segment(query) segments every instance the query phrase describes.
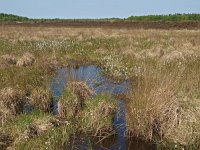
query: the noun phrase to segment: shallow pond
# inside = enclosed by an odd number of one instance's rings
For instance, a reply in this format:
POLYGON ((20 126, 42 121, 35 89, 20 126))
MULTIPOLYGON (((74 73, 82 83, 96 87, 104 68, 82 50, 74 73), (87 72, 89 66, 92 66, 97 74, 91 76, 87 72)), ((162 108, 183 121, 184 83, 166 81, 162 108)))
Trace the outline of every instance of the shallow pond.
MULTIPOLYGON (((86 82, 89 87, 94 91, 97 93, 104 92, 112 94, 122 94, 128 92, 129 88, 129 81, 115 82, 103 76, 102 72, 100 68, 95 66, 96 65, 84 65, 82 66, 71 67, 59 69, 56 76, 52 79, 51 84, 51 89, 53 93, 54 99, 54 114, 58 113, 57 112, 57 102, 58 98, 61 94, 66 85, 67 85, 68 81, 73 80, 82 81, 86 82)), ((126 111, 124 101, 123 101, 119 99, 117 100, 118 104, 118 111, 115 116, 113 123, 113 125, 115 129, 116 134, 109 137, 105 139, 100 142, 90 138, 91 137, 82 137, 78 136, 72 137, 73 139, 73 148, 70 149, 82 150, 86 150, 90 147, 95 150, 102 150, 106 149, 113 150, 124 150, 128 149, 132 150, 134 149, 139 150, 154 149, 153 145, 147 144, 143 142, 134 139, 134 140, 127 139, 125 136, 126 127, 125 112, 126 111)))

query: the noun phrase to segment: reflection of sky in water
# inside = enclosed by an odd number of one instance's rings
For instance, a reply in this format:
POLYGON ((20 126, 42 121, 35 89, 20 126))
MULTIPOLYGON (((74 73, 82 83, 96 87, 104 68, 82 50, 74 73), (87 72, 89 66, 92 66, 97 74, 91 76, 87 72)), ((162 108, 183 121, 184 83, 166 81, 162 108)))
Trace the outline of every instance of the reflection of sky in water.
POLYGON ((110 147, 112 148, 109 149, 114 150, 125 150, 126 148, 126 142, 125 133, 126 129, 125 114, 125 106, 123 101, 118 100, 118 105, 119 111, 116 115, 114 121, 114 125, 116 129, 117 136, 116 139, 117 137, 116 141, 116 145, 110 147))
MULTIPOLYGON (((111 82, 111 81, 102 75, 101 70, 101 69, 93 65, 88 65, 90 66, 80 66, 80 67, 76 69, 72 67, 59 69, 57 75, 52 79, 51 84, 51 89, 53 93, 54 99, 54 113, 57 113, 57 102, 58 98, 61 94, 65 86, 66 84, 67 86, 67 81, 73 80, 82 81, 86 82, 89 87, 96 93, 106 92, 107 93, 114 94, 118 94, 127 92, 129 86, 127 81, 116 83, 111 82)), ((114 150, 122 150, 126 149, 125 145, 126 141, 124 135, 125 129, 126 131, 125 124, 125 109, 124 102, 119 100, 118 101, 119 111, 116 115, 114 121, 114 127, 115 125, 117 135, 116 136, 116 144, 110 147, 109 149, 114 150)))
POLYGON ((52 79, 51 84, 51 89, 53 96, 54 101, 53 102, 53 108, 54 106, 53 110, 54 112, 52 113, 56 114, 57 112, 57 102, 58 98, 62 93, 63 90, 65 86, 66 80, 66 73, 65 69, 59 69, 56 76, 52 79))

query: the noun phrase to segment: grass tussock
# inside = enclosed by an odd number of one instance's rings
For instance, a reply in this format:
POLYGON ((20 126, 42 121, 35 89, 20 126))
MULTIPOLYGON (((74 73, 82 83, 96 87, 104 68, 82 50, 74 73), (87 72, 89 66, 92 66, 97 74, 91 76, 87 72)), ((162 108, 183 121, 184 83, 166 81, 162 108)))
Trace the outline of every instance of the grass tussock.
POLYGON ((81 81, 74 81, 70 82, 68 87, 66 87, 59 99, 58 102, 58 112, 59 116, 64 117, 69 119, 75 117, 75 115, 82 110, 84 105, 85 101, 86 100, 90 99, 92 95, 92 91, 87 85, 87 84, 81 81))
POLYGON ((53 125, 50 119, 48 118, 44 118, 40 119, 42 118, 36 118, 38 119, 33 119, 33 121, 28 127, 28 137, 31 138, 35 136, 38 136, 49 130, 53 127, 53 125))
POLYGON ((53 97, 50 90, 42 88, 36 88, 32 90, 30 97, 30 103, 35 109, 39 109, 45 112, 50 112, 52 110, 53 104, 53 97))
POLYGON ((175 127, 177 124, 179 120, 178 119, 179 107, 178 107, 175 95, 175 90, 170 83, 170 81, 166 82, 162 82, 150 81, 151 79, 147 77, 148 78, 142 79, 146 81, 139 81, 140 83, 139 88, 134 90, 131 96, 131 100, 127 105, 128 109, 126 117, 128 127, 134 136, 143 138, 146 140, 154 140, 155 136, 159 138, 163 136, 165 131, 167 131, 163 129, 164 126, 175 127), (168 83, 170 84, 165 84, 168 83))
POLYGON ((59 97, 58 104, 58 114, 59 116, 67 119, 71 119, 74 118, 78 111, 79 111, 80 107, 79 105, 80 105, 79 101, 77 97, 72 91, 71 89, 67 88, 63 91, 63 94, 59 97))
POLYGON ((9 147, 13 142, 13 141, 12 137, 8 134, 4 133, 0 133, 0 149, 2 150, 6 150, 8 146, 9 147))
POLYGON ((21 113, 23 110, 24 98, 25 100, 24 96, 24 93, 19 90, 14 89, 9 87, 10 88, 5 88, 0 91, 0 95, 1 99, 0 100, 1 106, 6 108, 10 110, 14 115, 21 113))
POLYGON ((42 67, 46 68, 44 69, 53 70, 58 69, 61 65, 57 59, 52 57, 53 58, 49 58, 42 60, 42 67))
POLYGON ((28 114, 21 114, 13 119, 9 121, 0 128, 0 132, 3 134, 7 134, 9 137, 10 138, 14 140, 12 141, 14 142, 10 143, 9 147, 15 148, 15 146, 19 143, 23 141, 27 141, 34 136, 32 135, 35 134, 42 133, 42 129, 46 128, 44 126, 50 125, 47 123, 50 123, 52 116, 39 111, 34 110, 32 113, 28 114), (34 130, 31 130, 30 126, 32 126, 34 125, 37 130, 38 128, 37 132, 31 132, 34 130))
POLYGON ((3 69, 1 68, 6 68, 7 65, 6 65, 2 59, 0 59, 0 68, 3 69))
MULTIPOLYGON (((94 62, 101 67, 108 76, 117 79, 127 79, 133 81, 132 90, 126 101, 126 127, 131 136, 135 136, 145 140, 156 141, 178 143, 185 146, 198 143, 200 135, 199 126, 200 118, 199 114, 200 84, 199 60, 200 34, 199 30, 146 30, 90 28, 91 29, 82 28, 30 27, 17 27, 5 26, 0 29, 1 33, 0 44, 0 55, 6 58, 0 57, 0 89, 7 87, 19 89, 26 91, 32 89, 36 89, 33 95, 37 99, 35 103, 39 109, 46 111, 49 107, 49 101, 46 100, 48 94, 37 87, 48 87, 50 76, 48 70, 56 70, 58 66, 61 66, 69 60, 80 61, 94 62), (17 58, 16 66, 12 57, 6 54, 11 54, 17 58), (40 99, 45 99, 43 104, 40 106, 40 99), (17 67, 19 66, 30 66, 28 67, 17 67), (24 50, 28 50, 26 54, 24 50)), ((37 149, 59 149, 58 144, 55 139, 63 139, 60 137, 68 137, 72 127, 78 125, 81 132, 90 133, 93 135, 104 134, 106 130, 112 129, 112 114, 115 107, 114 103, 111 98, 107 98, 102 95, 92 99, 93 92, 84 83, 76 82, 71 82, 71 86, 69 86, 63 91, 63 95, 59 98, 58 107, 59 119, 56 122, 60 128, 53 128, 45 132, 41 132, 40 136, 34 136, 26 141, 20 140, 19 148, 33 149, 32 144, 37 149), (79 120, 76 124, 68 125, 64 123, 67 120, 76 122, 77 117, 79 120), (49 146, 49 140, 52 146, 49 146), (60 118, 64 118, 62 122, 60 118)), ((29 125, 36 121, 38 116, 31 116, 35 119, 30 119, 27 114, 19 114, 22 119, 20 123, 16 120, 9 127, 6 121, 10 122, 9 118, 13 118, 12 107, 19 105, 18 100, 1 100, 0 118, 4 129, 8 128, 5 133, 9 132, 14 139, 20 135, 16 132, 24 133, 29 125)), ((3 90, 0 97, 5 97, 7 91, 3 90)), ((67 141, 63 140, 61 146, 67 141)), ((41 130, 36 128, 36 132, 41 130)))
POLYGON ((15 147, 15 149, 20 150, 24 150, 28 149, 33 150, 37 149, 40 150, 44 150, 48 149, 50 150, 61 149, 65 149, 70 139, 70 136, 76 132, 75 127, 71 125, 61 126, 63 127, 52 128, 52 129, 47 131, 39 136, 35 136, 35 137, 30 139, 27 141, 19 142, 15 147))
POLYGON ((160 65, 153 69, 145 68, 141 73, 143 77, 138 77, 133 83, 133 90, 130 99, 127 103, 127 107, 126 122, 129 135, 133 136, 147 140, 157 142, 172 141, 179 144, 183 146, 189 146, 193 144, 198 141, 200 136, 199 131, 200 121, 199 108, 200 108, 199 93, 200 89, 199 88, 200 79, 199 72, 199 58, 193 60, 189 59, 182 61, 178 61, 178 64, 175 59, 175 61, 168 63, 164 65, 160 65))
POLYGON ((88 86, 85 82, 81 81, 72 81, 69 86, 78 97, 80 101, 85 101, 86 99, 90 99, 93 93, 93 92, 88 86))
POLYGON ((24 67, 33 65, 35 61, 35 56, 34 58, 33 54, 26 52, 28 53, 23 54, 23 56, 17 60, 17 61, 16 65, 19 66, 23 66, 24 67))
POLYGON ((93 99, 86 101, 85 104, 84 110, 80 113, 80 117, 79 122, 80 126, 79 130, 85 133, 88 134, 95 136, 99 135, 104 136, 111 132, 113 129, 112 121, 116 110, 117 109, 116 102, 111 96, 102 94, 99 94, 93 99))
POLYGON ((0 128, 0 147, 4 149, 15 149, 19 150, 26 149, 38 149, 42 150, 49 149, 53 150, 54 149, 63 149, 67 144, 70 138, 70 135, 75 133, 76 131, 76 125, 73 125, 69 123, 64 125, 60 125, 58 126, 53 123, 54 118, 52 115, 44 113, 44 112, 36 110, 32 110, 34 111, 28 114, 21 114, 11 121, 7 122, 4 126, 0 128))
POLYGON ((33 87, 46 87, 49 81, 49 79, 51 75, 47 74, 46 74, 44 70, 35 66, 25 67, 21 67, 11 66, 13 67, 8 67, 4 69, 0 69, 0 88, 2 89, 6 87, 10 87, 15 89, 19 89, 23 91, 32 91, 30 90, 35 88, 33 87))
POLYGON ((15 116, 12 111, 13 110, 11 110, 7 108, 1 103, 0 104, 0 109, 1 107, 0 112, 0 127, 4 125, 7 121, 15 117, 15 116))
POLYGON ((15 65, 17 63, 17 59, 12 55, 11 55, 5 54, 7 55, 2 55, 1 58, 3 59, 5 63, 15 65))

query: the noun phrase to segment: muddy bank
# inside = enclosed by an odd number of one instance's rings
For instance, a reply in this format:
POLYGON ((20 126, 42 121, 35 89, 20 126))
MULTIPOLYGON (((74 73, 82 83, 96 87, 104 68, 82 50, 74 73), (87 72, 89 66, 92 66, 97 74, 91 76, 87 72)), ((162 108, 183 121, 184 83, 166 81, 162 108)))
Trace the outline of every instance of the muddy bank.
POLYGON ((81 28, 85 27, 88 28, 92 27, 103 28, 115 28, 142 29, 187 29, 194 30, 200 29, 200 21, 65 21, 62 22, 18 22, 0 22, 0 25, 3 26, 16 26, 35 27, 72 27, 81 28))

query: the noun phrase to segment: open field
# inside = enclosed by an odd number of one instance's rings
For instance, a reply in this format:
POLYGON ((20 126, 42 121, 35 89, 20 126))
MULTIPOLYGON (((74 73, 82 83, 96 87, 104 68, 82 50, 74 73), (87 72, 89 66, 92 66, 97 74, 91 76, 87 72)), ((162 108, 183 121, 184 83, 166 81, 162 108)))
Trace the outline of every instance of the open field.
POLYGON ((120 97, 125 103, 126 112, 125 114, 126 136, 130 138, 132 137, 146 141, 156 143, 158 149, 199 149, 200 131, 200 35, 199 24, 187 29, 188 24, 180 23, 184 27, 167 28, 163 27, 154 29, 145 28, 125 28, 123 24, 118 25, 112 22, 116 28, 111 25, 108 27, 99 27, 103 25, 97 25, 80 24, 76 27, 55 24, 42 26, 33 24, 27 25, 5 25, 0 26, 0 131, 0 148, 4 149, 8 148, 21 149, 24 147, 28 149, 36 148, 41 149, 49 148, 50 149, 63 149, 67 146, 71 136, 78 133, 88 136, 94 136, 103 138, 108 137, 110 133, 114 134, 115 130, 112 123, 113 117, 118 110, 116 102, 113 93, 95 93, 93 89, 84 81, 79 81, 70 79, 68 84, 64 86, 64 90, 58 98, 58 105, 57 114, 53 116, 52 109, 52 102, 53 96, 50 87, 51 80, 57 73, 58 69, 68 67, 79 68, 81 64, 91 64, 100 67, 104 76, 115 82, 122 81, 128 81, 130 85, 130 89, 120 97), (27 105, 32 107, 32 112, 24 112, 24 109, 27 105))
POLYGON ((127 18, 112 18, 90 19, 61 19, 57 18, 53 19, 33 19, 25 17, 10 14, 6 14, 0 13, 0 25, 13 25, 33 27, 41 26, 46 27, 78 27, 83 27, 87 28, 92 27, 115 28, 119 28, 128 29, 126 28, 135 29, 199 29, 200 27, 200 14, 180 14, 158 15, 136 16, 131 16, 127 18))
POLYGON ((3 26, 10 26, 14 25, 15 26, 34 27, 63 27, 82 28, 80 27, 89 28, 97 28, 95 27, 103 28, 101 27, 106 28, 129 29, 178 29, 176 30, 183 29, 191 29, 189 30, 195 29, 199 29, 200 27, 200 21, 198 20, 169 21, 146 21, 140 20, 142 21, 134 20, 92 20, 94 21, 87 20, 83 21, 79 20, 59 21, 54 20, 56 21, 46 20, 48 21, 37 21, 23 22, 18 21, 14 22, 0 22, 0 25, 3 26))

